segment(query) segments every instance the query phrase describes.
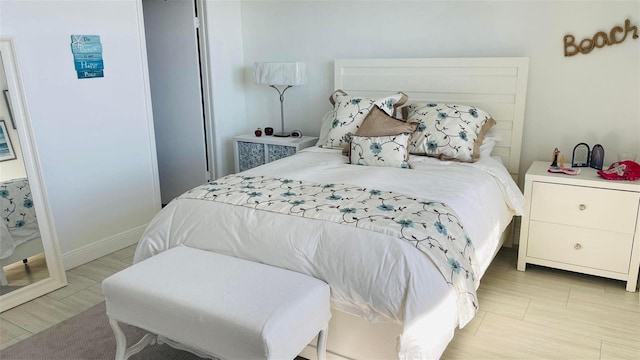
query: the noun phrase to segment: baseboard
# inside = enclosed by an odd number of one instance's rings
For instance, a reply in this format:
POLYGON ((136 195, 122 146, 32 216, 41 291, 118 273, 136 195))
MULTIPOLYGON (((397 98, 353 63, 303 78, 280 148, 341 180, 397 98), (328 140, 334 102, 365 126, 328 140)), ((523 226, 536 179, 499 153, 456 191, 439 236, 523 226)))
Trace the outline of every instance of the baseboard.
POLYGON ((138 242, 147 226, 147 224, 145 224, 120 233, 97 241, 66 253, 62 254, 62 259, 65 271, 71 269, 89 262, 131 245, 135 244, 138 242))

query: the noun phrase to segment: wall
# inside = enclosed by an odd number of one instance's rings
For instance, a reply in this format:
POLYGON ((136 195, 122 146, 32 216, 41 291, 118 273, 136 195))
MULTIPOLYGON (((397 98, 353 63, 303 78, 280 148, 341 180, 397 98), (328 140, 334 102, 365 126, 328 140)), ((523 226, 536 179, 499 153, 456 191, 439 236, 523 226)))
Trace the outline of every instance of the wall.
POLYGON ((0 34, 12 37, 14 41, 46 191, 65 267, 70 268, 136 242, 149 221, 160 208, 159 194, 144 44, 144 35, 139 4, 134 0, 110 1, 4 1, 0 2, 0 34), (70 34, 95 34, 101 36, 105 66, 105 78, 77 80, 70 45, 70 34))
POLYGON ((242 26, 245 68, 245 80, 248 123, 244 130, 279 124, 279 110, 277 94, 271 89, 253 84, 249 69, 254 61, 306 61, 308 70, 308 84, 289 90, 286 95, 285 120, 288 128, 299 128, 305 133, 319 134, 321 116, 331 108, 327 99, 333 89, 333 60, 337 58, 470 57, 524 56, 531 58, 521 166, 521 175, 533 161, 550 159, 553 148, 558 146, 570 161, 573 146, 580 142, 603 144, 605 151, 605 165, 617 160, 617 152, 627 148, 640 154, 640 108, 638 104, 640 71, 640 41, 629 38, 621 44, 594 50, 591 54, 564 58, 563 38, 566 33, 574 34, 579 41, 600 31, 609 32, 613 26, 623 24, 626 17, 640 27, 640 7, 638 1, 540 1, 303 1, 242 1, 242 26))

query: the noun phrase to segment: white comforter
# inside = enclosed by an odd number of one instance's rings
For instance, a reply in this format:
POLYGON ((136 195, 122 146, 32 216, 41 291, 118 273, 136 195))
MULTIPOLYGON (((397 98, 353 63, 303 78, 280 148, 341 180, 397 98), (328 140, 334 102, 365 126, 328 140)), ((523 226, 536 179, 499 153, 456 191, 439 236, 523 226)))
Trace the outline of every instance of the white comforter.
MULTIPOLYGON (((438 358, 452 337, 458 322, 456 296, 437 269, 426 256, 410 244, 383 234, 333 223, 205 201, 180 199, 173 201, 152 220, 137 248, 134 262, 141 261, 173 246, 182 245, 199 248, 286 268, 320 278, 332 286, 332 307, 342 311, 365 317, 371 321, 393 321, 403 324, 403 333, 399 341, 399 358, 438 358)), ((475 246, 480 271, 484 272, 492 259, 501 233, 515 214, 521 214, 524 201, 523 196, 504 167, 494 159, 486 158, 472 164, 445 162, 424 157, 411 157, 412 170, 348 165, 338 150, 311 148, 290 157, 249 170, 246 174, 257 174, 320 183, 344 183, 408 194, 425 199, 445 202, 456 211, 475 246)))

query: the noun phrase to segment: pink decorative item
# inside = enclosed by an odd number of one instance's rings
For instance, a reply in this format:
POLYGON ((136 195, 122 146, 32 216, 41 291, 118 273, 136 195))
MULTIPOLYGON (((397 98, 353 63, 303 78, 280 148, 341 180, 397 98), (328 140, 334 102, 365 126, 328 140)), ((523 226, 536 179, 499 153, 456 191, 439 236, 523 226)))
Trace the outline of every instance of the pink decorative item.
POLYGON ((628 160, 626 161, 621 161, 613 163, 607 170, 599 170, 598 173, 599 175, 608 180, 627 180, 634 181, 640 179, 640 164, 633 161, 628 160))

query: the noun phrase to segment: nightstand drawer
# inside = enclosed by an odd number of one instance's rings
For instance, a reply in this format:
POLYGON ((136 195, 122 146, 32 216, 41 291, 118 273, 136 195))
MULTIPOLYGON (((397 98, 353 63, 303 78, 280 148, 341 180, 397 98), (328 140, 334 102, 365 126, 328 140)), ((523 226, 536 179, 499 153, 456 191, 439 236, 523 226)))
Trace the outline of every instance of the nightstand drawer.
POLYGON ((639 193, 567 185, 563 185, 539 182, 534 182, 533 187, 533 194, 531 198, 530 219, 534 220, 589 228, 628 234, 633 234, 635 230, 635 225, 640 197, 639 193))
POLYGON ((529 239, 526 256, 590 268, 628 274, 633 240, 633 235, 606 231, 588 229, 556 224, 535 221, 531 221, 529 225, 529 239))

